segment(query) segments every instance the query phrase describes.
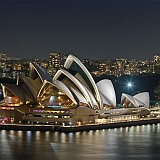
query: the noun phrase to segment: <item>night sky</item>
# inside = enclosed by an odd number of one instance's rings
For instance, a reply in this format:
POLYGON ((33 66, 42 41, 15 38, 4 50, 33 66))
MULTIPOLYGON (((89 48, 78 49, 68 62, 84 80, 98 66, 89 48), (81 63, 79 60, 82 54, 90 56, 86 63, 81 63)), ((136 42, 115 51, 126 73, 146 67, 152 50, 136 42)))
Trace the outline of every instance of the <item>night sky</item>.
POLYGON ((87 58, 100 60, 101 59, 112 59, 121 58, 143 60, 151 60, 155 54, 160 54, 160 1, 143 1, 145 0, 138 1, 134 0, 126 1, 114 0, 110 1, 90 0, 75 0, 73 1, 65 0, 0 0, 0 52, 8 53, 6 54, 11 57, 32 58, 40 58, 49 59, 49 53, 54 51, 74 54, 81 59, 87 58))

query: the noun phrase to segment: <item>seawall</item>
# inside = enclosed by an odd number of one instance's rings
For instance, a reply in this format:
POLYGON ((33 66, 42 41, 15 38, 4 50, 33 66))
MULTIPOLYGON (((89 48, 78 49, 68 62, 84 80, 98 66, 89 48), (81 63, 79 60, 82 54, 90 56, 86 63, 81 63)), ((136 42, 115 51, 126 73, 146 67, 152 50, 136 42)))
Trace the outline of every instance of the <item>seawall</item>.
POLYGON ((0 126, 0 130, 14 130, 18 131, 16 130, 29 131, 50 131, 54 130, 54 126, 50 125, 33 125, 19 124, 1 124, 0 126))
POLYGON ((0 130, 12 130, 33 131, 53 131, 69 133, 70 132, 77 132, 93 130, 108 129, 124 127, 128 127, 140 125, 155 124, 160 123, 160 118, 156 118, 158 119, 148 119, 136 121, 122 122, 115 123, 101 124, 91 124, 76 126, 65 126, 43 125, 36 125, 18 124, 1 124, 0 126, 0 130))
POLYGON ((117 128, 124 127, 128 127, 140 125, 155 124, 160 123, 160 119, 150 119, 148 120, 149 119, 145 120, 134 121, 124 122, 115 123, 101 124, 96 124, 98 125, 94 124, 90 125, 74 126, 67 127, 63 126, 65 127, 61 126, 55 126, 54 130, 56 131, 68 133, 69 132, 73 132, 86 131, 93 130, 108 129, 117 128))

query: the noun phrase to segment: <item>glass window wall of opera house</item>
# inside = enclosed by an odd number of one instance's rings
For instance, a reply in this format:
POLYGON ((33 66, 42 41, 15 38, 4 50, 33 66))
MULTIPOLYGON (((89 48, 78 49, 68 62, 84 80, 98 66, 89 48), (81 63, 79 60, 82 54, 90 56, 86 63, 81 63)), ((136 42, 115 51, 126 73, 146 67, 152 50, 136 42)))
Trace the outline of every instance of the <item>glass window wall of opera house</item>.
POLYGON ((133 96, 123 93, 121 99, 121 107, 117 108, 116 105, 116 96, 113 84, 110 79, 104 79, 96 83, 91 75, 87 69, 78 58, 70 54, 65 61, 63 69, 59 69, 53 77, 48 74, 45 69, 40 66, 36 63, 30 62, 29 68, 30 72, 30 78, 23 75, 19 75, 16 84, 12 84, 4 83, 1 84, 3 96, 3 100, 1 102, 0 113, 1 117, 11 117, 13 122, 30 123, 69 125, 80 125, 94 123, 104 123, 118 121, 123 120, 127 121, 139 118, 143 116, 147 116, 150 114, 149 105, 149 92, 144 92, 133 96))

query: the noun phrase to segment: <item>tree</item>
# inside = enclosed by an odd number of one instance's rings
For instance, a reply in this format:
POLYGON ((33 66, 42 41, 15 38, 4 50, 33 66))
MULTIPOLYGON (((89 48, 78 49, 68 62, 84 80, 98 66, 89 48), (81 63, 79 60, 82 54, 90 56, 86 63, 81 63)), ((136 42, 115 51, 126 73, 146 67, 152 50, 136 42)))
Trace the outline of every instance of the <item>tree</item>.
POLYGON ((159 100, 160 98, 160 82, 158 86, 156 86, 156 88, 154 89, 154 93, 159 100))

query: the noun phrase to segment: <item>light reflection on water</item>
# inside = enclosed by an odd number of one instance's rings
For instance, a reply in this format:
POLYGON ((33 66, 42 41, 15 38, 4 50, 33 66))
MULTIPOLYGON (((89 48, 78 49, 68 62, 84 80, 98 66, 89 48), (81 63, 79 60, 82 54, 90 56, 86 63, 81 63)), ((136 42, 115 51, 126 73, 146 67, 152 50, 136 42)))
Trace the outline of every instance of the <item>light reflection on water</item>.
POLYGON ((11 160, 28 159, 32 160, 36 159, 57 160, 66 160, 70 159, 83 160, 90 160, 88 159, 97 160, 122 160, 136 160, 134 159, 147 160, 160 159, 160 154, 159 150, 160 144, 160 124, 155 125, 146 125, 131 127, 127 127, 111 129, 107 129, 92 131, 88 131, 72 133, 64 133, 45 131, 47 132, 35 131, 10 131, 0 130, 0 159, 7 159, 11 160))

